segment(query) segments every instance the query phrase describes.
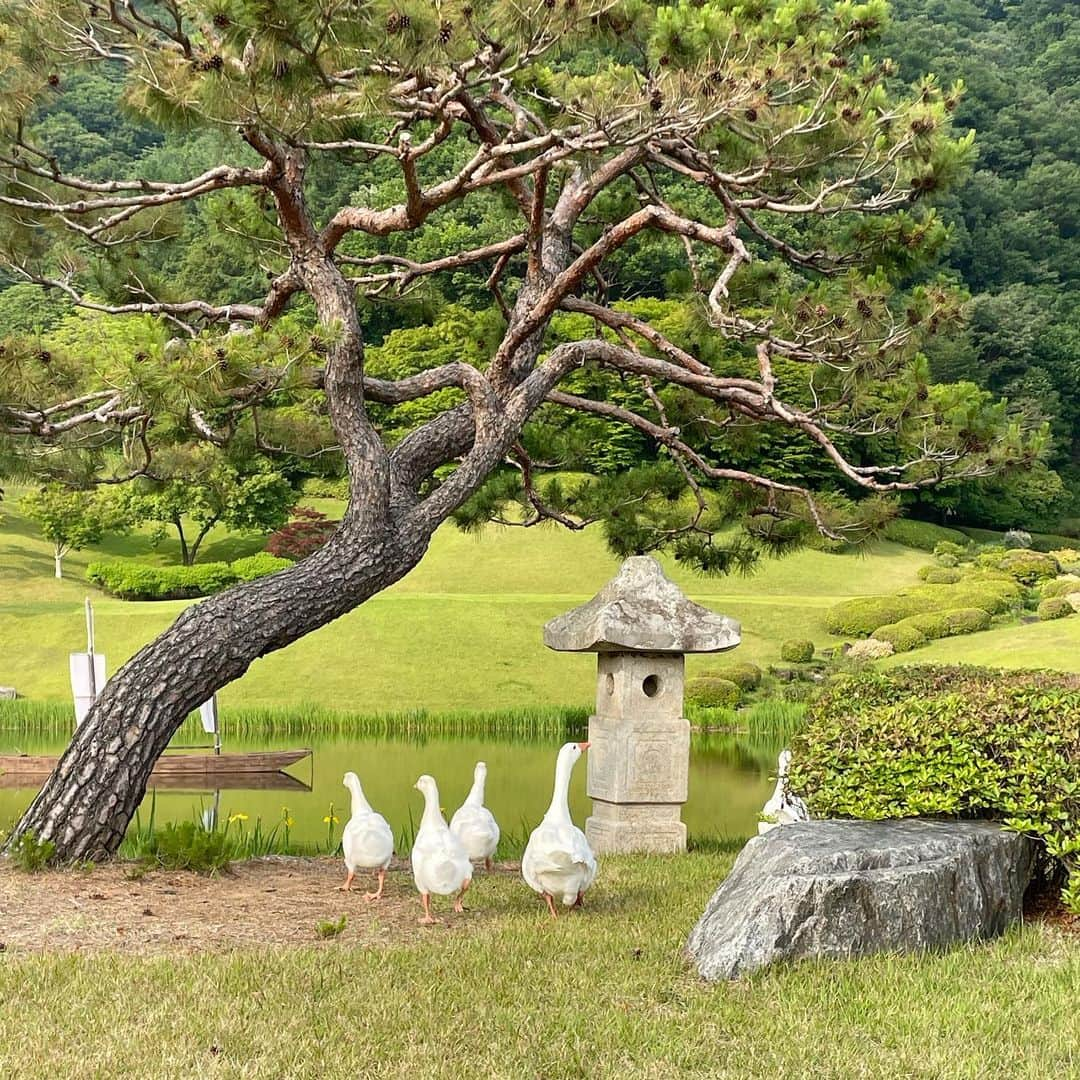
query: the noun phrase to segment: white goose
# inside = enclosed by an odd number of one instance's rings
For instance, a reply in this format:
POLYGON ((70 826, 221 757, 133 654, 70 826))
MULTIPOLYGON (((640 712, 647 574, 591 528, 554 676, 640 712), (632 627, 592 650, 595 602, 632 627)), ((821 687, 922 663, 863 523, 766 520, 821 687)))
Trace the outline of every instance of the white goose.
POLYGON ((372 809, 364 795, 358 776, 352 771, 345 773, 343 780, 344 786, 351 792, 351 816, 342 833, 342 849, 348 873, 345 883, 339 888, 343 891, 350 892, 355 873, 361 869, 373 869, 377 871, 378 887, 376 892, 365 894, 365 900, 372 901, 380 899, 383 893, 386 871, 393 855, 394 839, 392 830, 382 815, 372 809))
POLYGON ((787 782, 789 766, 792 756, 790 750, 785 749, 779 755, 776 785, 773 794, 763 808, 758 827, 759 836, 777 826, 796 823, 810 820, 808 808, 803 800, 789 791, 787 782))
POLYGON ((452 817, 449 827, 451 831, 463 844, 470 859, 474 861, 483 860, 485 868, 490 871, 493 865, 492 858, 500 839, 500 829, 493 815, 484 805, 485 787, 487 771, 486 763, 481 761, 475 765, 473 785, 465 801, 452 817))
POLYGON ((566 907, 581 906, 583 894, 594 880, 597 870, 596 859, 583 832, 574 825, 569 812, 568 791, 573 767, 590 744, 571 742, 561 747, 557 759, 553 794, 550 806, 541 823, 531 834, 522 861, 522 873, 527 885, 543 896, 552 916, 557 914, 553 898, 558 896, 566 907))
POLYGON ((424 915, 419 921, 422 925, 430 925, 438 921, 431 915, 430 894, 448 895, 458 892, 454 905, 454 912, 463 912, 462 898, 471 883, 472 865, 464 845, 448 828, 440 808, 438 788, 434 779, 426 774, 418 778, 415 786, 425 797, 425 808, 412 850, 411 859, 415 884, 421 896, 424 915))

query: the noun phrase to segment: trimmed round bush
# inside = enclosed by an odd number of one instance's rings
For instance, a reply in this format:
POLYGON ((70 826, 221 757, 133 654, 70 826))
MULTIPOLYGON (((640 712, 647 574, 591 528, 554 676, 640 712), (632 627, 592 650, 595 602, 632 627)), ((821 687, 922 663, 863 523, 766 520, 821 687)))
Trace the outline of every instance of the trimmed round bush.
MULTIPOLYGON (((940 559, 943 557, 949 557, 958 559, 967 553, 968 545, 963 545, 947 541, 941 541, 934 545, 933 554, 940 559)), ((950 565, 943 562, 942 565, 950 565)))
POLYGON ((961 560, 958 556, 947 553, 943 553, 935 555, 935 561, 937 565, 946 568, 954 568, 960 565, 961 560))
POLYGON ((756 665, 749 662, 743 662, 730 665, 719 670, 707 672, 704 677, 709 677, 725 679, 735 683, 742 691, 752 691, 760 685, 762 678, 762 670, 756 665))
POLYGON ((871 661, 886 658, 895 654, 894 646, 890 642, 869 638, 853 643, 850 647, 846 655, 851 660, 858 662, 871 661))
POLYGON ((1065 596, 1080 590, 1080 578, 1070 576, 1066 576, 1044 583, 1039 590, 1042 599, 1065 596))
POLYGON ((872 635, 876 640, 887 642, 893 646, 896 652, 904 652, 913 650, 927 644, 929 639, 927 635, 907 621, 877 628, 872 635))
POLYGON ((687 684, 686 695, 689 702, 703 708, 735 708, 741 699, 742 692, 739 686, 730 679, 714 676, 704 676, 693 679, 687 684))
POLYGON ((980 608, 959 608, 944 613, 947 629, 947 636, 951 636, 977 632, 989 629, 992 619, 989 612, 980 608))
POLYGON ((998 561, 998 568, 1006 572, 1018 581, 1030 586, 1055 578, 1059 572, 1057 560, 1050 555, 1025 549, 1016 549, 1007 553, 998 561))
POLYGON ((237 560, 230 564, 233 571, 240 581, 249 581, 275 573, 294 564, 292 560, 285 558, 277 557, 265 552, 261 552, 251 556, 237 560))
POLYGON ((899 595, 892 597, 865 597, 844 601, 832 607, 825 615, 826 630, 835 635, 853 635, 861 637, 868 636, 878 627, 896 622, 925 608, 917 598, 899 595))
POLYGON ((1069 600, 1063 597, 1053 597, 1041 601, 1037 609, 1037 614, 1040 621, 1048 621, 1074 615, 1074 609, 1069 600))
POLYGON ((813 642, 803 639, 788 639, 781 644, 780 655, 782 660, 789 663, 806 663, 812 660, 815 651, 813 642))
POLYGON ((884 819, 923 816, 990 819, 1037 838, 1071 886, 1065 897, 1080 898, 1080 788, 1076 783, 1076 763, 1080 758, 1080 677, 1043 671, 990 671, 976 668, 918 666, 883 673, 871 670, 835 678, 810 707, 806 724, 793 741, 792 790, 805 799, 814 818, 884 819))
POLYGON ((918 577, 928 584, 939 585, 945 585, 954 584, 960 581, 962 576, 961 572, 957 569, 940 566, 929 565, 921 568, 918 572, 918 577))

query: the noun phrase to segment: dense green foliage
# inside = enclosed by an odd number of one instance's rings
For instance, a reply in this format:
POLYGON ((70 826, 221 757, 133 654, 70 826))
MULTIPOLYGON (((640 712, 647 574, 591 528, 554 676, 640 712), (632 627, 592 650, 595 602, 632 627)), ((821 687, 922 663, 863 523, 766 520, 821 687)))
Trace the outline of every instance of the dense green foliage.
POLYGON ((906 518, 901 518, 889 522, 884 529, 885 538, 909 547, 913 547, 932 553, 943 543, 952 543, 959 547, 967 543, 968 539, 962 532, 928 522, 906 518))
MULTIPOLYGON (((754 262, 733 290, 733 301, 753 319, 768 316, 783 333, 804 334, 811 325, 842 336, 845 367, 808 377, 803 363, 778 356, 772 371, 797 406, 816 409, 823 394, 836 398, 837 445, 860 467, 895 460, 913 446, 977 456, 1008 445, 996 462, 1018 470, 1001 481, 1012 501, 1025 506, 1062 493, 1056 475, 1033 463, 1043 451, 1042 420, 1062 420, 1048 408, 1005 407, 976 383, 986 382, 984 364, 960 365, 977 327, 962 329, 962 295, 940 279, 960 240, 956 193, 983 152, 966 128, 996 124, 1000 109, 981 99, 988 80, 969 78, 966 93, 951 70, 965 57, 956 37, 1016 29, 1014 17, 954 12, 923 0, 898 3, 891 27, 883 4, 770 3, 749 5, 628 3, 595 18, 589 37, 531 71, 548 120, 563 99, 579 111, 647 96, 649 110, 662 114, 671 99, 687 101, 687 77, 731 33, 768 50, 732 123, 709 135, 738 168, 759 158, 754 127, 780 117, 780 95, 768 88, 790 62, 798 76, 835 80, 844 87, 837 129, 798 144, 850 147, 887 113, 896 119, 876 131, 877 145, 913 132, 916 158, 899 169, 896 182, 912 184, 912 199, 894 214, 808 220, 769 210, 745 237, 754 262), (927 17, 950 24, 932 81, 926 51, 912 48, 911 30, 927 17), (865 440, 844 428, 865 410, 896 429, 865 440), (790 244, 829 255, 825 262, 793 265, 776 254, 790 244), (855 356, 859 348, 885 340, 891 354, 855 356), (628 65, 645 56, 647 87, 628 65), (902 90, 913 102, 895 109, 891 95, 902 90)), ((254 157, 234 134, 253 115, 313 138, 377 138, 379 79, 343 112, 319 113, 322 71, 294 43, 318 18, 298 5, 283 5, 269 23, 260 4, 208 4, 206 24, 194 27, 192 61, 169 66, 169 78, 123 87, 123 74, 107 63, 55 72, 20 56, 35 81, 28 87, 13 77, 3 87, 13 108, 27 111, 28 132, 55 155, 51 167, 102 181, 137 176, 156 181, 254 157), (250 71, 242 58, 249 33, 257 47, 250 71)), ((307 477, 332 483, 342 467, 320 394, 307 394, 297 372, 320 361, 332 332, 317 326, 309 302, 298 299, 276 329, 184 343, 171 327, 133 315, 111 322, 76 313, 63 289, 43 295, 15 277, 0 284, 0 333, 19 338, 13 383, 80 387, 88 351, 111 386, 136 377, 140 395, 168 418, 142 434, 159 448, 185 444, 206 418, 250 450, 257 445, 293 482, 307 477), (234 411, 236 386, 250 388, 268 357, 284 357, 291 376, 261 404, 257 422, 234 411)), ((679 556, 715 571, 745 568, 756 550, 788 547, 816 535, 798 499, 747 492, 707 492, 707 513, 687 504, 688 486, 664 449, 631 425, 545 406, 521 439, 528 454, 590 477, 571 492, 552 479, 541 490, 552 511, 602 522, 613 549, 621 554, 649 549, 680 533, 679 556), (720 542, 721 527, 735 520, 748 526, 740 544, 720 542)), ((94 300, 200 297, 212 304, 258 297, 285 263, 266 192, 239 188, 135 217, 152 243, 110 251, 89 276, 94 300)), ((804 434, 696 402, 684 391, 643 386, 596 365, 572 374, 567 391, 638 411, 692 439, 709 460, 823 494, 823 524, 844 541, 877 533, 895 508, 836 474, 804 434)), ((371 374, 400 379, 450 360, 486 364, 505 327, 483 267, 418 282, 395 302, 380 294, 360 307, 371 374)), ((677 238, 646 231, 606 262, 602 292, 724 376, 756 376, 756 358, 710 326, 693 278, 716 276, 715 251, 689 267, 677 238)), ((536 14, 485 6, 481 16, 452 5, 441 24, 424 4, 379 5, 370 20, 347 18, 322 40, 345 52, 377 40, 377 54, 434 67, 466 55, 474 23, 490 23, 509 39, 536 14)), ((342 252, 359 266, 381 258, 424 262, 521 228, 509 199, 492 190, 444 209, 408 233, 350 237, 342 252)), ((378 154, 322 158, 311 170, 306 198, 320 221, 345 202, 393 205, 406 195, 397 161, 378 154)), ((13 213, 8 247, 47 273, 72 275, 99 252, 68 237, 62 244, 36 218, 28 231, 13 213)), ((509 467, 457 516, 466 527, 533 507, 518 469, 509 467)), ((370 405, 374 421, 391 444, 461 396, 449 389, 393 407, 370 405)), ((704 185, 671 176, 662 183, 663 199, 687 213, 704 213, 704 185)), ((595 234, 641 196, 629 181, 596 207, 595 234)), ((424 162, 434 176, 472 151, 465 141, 451 137, 424 162)), ((552 344, 596 331, 585 315, 564 313, 552 323, 552 344)), ((985 483, 964 482, 923 505, 935 513, 957 498, 986 500, 985 483)), ((47 464, 52 473, 70 478, 91 466, 86 451, 71 449, 47 464)), ((1065 172, 1052 168, 1038 175, 1037 212, 1065 172)), ((1046 43, 1044 32, 1019 34, 1019 48, 1026 58, 1046 43)), ((1046 130, 1008 160, 1056 146, 1046 130)), ((791 171, 795 188, 835 177, 834 164, 807 179, 791 171)), ((508 262, 506 293, 521 279, 521 260, 508 262)), ((544 6, 569 27, 573 4, 544 6)), ((138 458, 138 439, 130 439, 121 454, 138 458)), ((34 33, 51 45, 48 19, 34 33)), ((159 505, 159 519, 175 525, 175 515, 159 505)), ((725 82, 716 71, 705 97, 725 82)))
POLYGON ((62 557, 72 550, 79 550, 96 543, 109 531, 123 531, 130 525, 130 516, 114 497, 101 491, 73 489, 60 484, 50 483, 23 496, 20 505, 22 510, 38 527, 45 538, 53 544, 56 578, 62 574, 62 557))
POLYGON ((276 572, 292 565, 292 561, 265 553, 260 553, 230 563, 218 562, 189 565, 158 567, 132 561, 94 562, 87 567, 87 579, 111 595, 126 600, 164 600, 187 599, 209 595, 242 581, 250 581, 276 572))
POLYGON ((1046 672, 1005 672, 959 667, 900 668, 886 675, 868 672, 838 678, 811 708, 805 729, 795 739, 792 784, 817 815, 878 819, 920 816, 981 817, 1001 820, 1006 826, 1037 838, 1063 878, 1071 874, 1070 896, 1080 901, 1080 686, 1076 677, 1046 672))

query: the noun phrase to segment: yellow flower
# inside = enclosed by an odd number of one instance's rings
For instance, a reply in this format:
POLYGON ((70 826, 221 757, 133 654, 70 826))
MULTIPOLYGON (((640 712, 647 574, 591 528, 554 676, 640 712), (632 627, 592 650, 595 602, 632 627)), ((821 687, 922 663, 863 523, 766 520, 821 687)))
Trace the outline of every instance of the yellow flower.
POLYGON ((328 815, 323 817, 323 822, 328 824, 333 823, 335 824, 339 822, 338 816, 328 815))
POLYGON ((229 815, 228 822, 231 824, 237 821, 243 822, 248 820, 249 816, 245 813, 240 812, 229 815))
POLYGON ((285 823, 286 827, 291 828, 295 823, 294 819, 290 818, 285 818, 285 823))

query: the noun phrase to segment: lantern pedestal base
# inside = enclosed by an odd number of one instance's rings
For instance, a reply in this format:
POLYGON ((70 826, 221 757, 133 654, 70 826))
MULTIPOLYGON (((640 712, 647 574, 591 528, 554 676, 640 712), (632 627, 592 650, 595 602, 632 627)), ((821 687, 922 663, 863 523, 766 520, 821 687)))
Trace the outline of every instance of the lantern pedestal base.
POLYGON ((598 854, 636 853, 669 854, 686 852, 687 828, 680 818, 682 804, 629 804, 611 803, 593 799, 593 815, 586 820, 585 833, 591 847, 598 854))

